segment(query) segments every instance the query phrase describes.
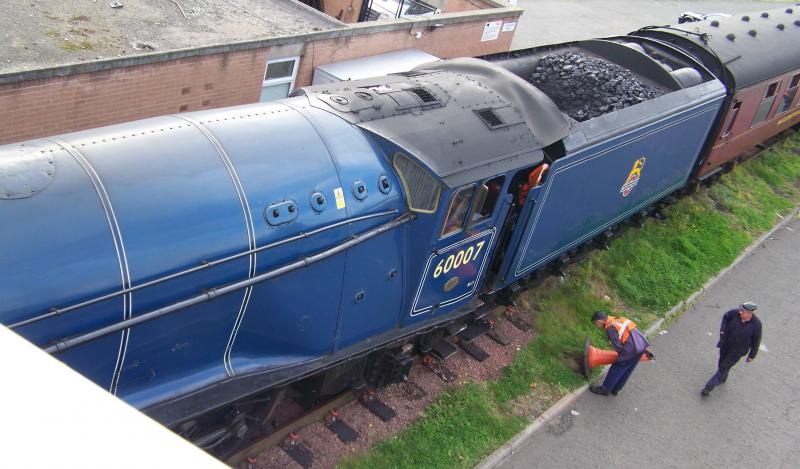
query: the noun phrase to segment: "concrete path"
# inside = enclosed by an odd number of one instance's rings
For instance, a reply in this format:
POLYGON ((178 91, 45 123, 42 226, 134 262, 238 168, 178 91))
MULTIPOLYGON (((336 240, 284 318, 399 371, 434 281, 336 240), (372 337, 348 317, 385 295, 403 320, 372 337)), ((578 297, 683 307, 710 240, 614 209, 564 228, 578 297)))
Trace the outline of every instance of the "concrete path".
POLYGON ((663 335, 656 335, 652 341, 658 360, 638 366, 626 388, 616 397, 604 397, 585 392, 571 406, 549 421, 498 467, 505 468, 583 468, 596 467, 709 468, 713 467, 746 468, 794 468, 800 466, 800 324, 797 313, 800 301, 800 221, 796 218, 771 236, 717 283, 663 335), (747 365, 743 359, 731 372, 727 383, 720 386, 707 398, 701 398, 699 391, 715 369, 718 354, 715 347, 721 314, 743 300, 759 303, 757 314, 764 324, 762 347, 756 359, 747 365))
POLYGON ((518 0, 517 6, 526 10, 521 18, 511 46, 512 50, 576 40, 626 34, 645 25, 660 25, 677 23, 677 18, 682 12, 689 11, 700 13, 724 13, 736 15, 792 6, 792 2, 785 2, 742 0, 663 1, 659 0, 518 0))

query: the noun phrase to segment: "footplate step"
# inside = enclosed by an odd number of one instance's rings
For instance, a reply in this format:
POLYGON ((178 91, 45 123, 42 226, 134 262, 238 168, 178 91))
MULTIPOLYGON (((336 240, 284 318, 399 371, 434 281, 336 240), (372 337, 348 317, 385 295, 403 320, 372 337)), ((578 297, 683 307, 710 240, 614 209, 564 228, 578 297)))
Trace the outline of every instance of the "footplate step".
POLYGON ((460 321, 454 321, 444 327, 444 328, 448 335, 453 336, 458 334, 463 331, 467 328, 466 324, 460 321))
POLYGON ((507 336, 496 330, 496 319, 490 319, 486 322, 490 329, 487 333, 488 337, 500 345, 505 346, 511 343, 511 340, 507 336))
POLYGON ((431 351, 434 355, 442 360, 446 359, 457 353, 458 349, 450 343, 442 339, 436 338, 431 345, 431 351))
POLYGON ((313 462, 313 454, 299 439, 299 435, 293 431, 281 445, 281 448, 296 462, 305 469, 310 469, 313 462))
POLYGON ((459 344, 462 349, 469 355, 478 361, 482 362, 489 358, 489 354, 483 349, 477 345, 470 342, 461 341, 459 344))
POLYGON ((426 355, 423 359, 423 364, 432 372, 441 379, 446 382, 452 381, 456 379, 456 374, 452 371, 443 365, 441 361, 435 359, 430 355, 426 355))
POLYGON ((374 391, 368 389, 359 397, 359 402, 367 408, 372 413, 386 423, 396 416, 396 412, 390 407, 381 401, 375 396, 374 391))
POLYGON ((324 419, 324 425, 338 437, 343 443, 348 444, 355 441, 359 435, 355 430, 342 420, 337 410, 333 408, 324 419))
POLYGON ((464 342, 471 342, 482 335, 486 334, 490 331, 490 327, 486 323, 482 322, 476 322, 471 324, 457 335, 460 340, 464 342))

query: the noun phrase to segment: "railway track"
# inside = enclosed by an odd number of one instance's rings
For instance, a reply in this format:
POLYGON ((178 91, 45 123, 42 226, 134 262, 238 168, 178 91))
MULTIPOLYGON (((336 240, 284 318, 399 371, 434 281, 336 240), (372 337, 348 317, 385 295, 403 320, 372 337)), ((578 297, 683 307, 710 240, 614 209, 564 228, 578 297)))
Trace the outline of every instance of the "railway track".
MULTIPOLYGON (((458 322, 448 328, 442 340, 435 341, 428 352, 418 357, 407 380, 399 384, 397 394, 402 395, 404 402, 391 404, 384 401, 382 394, 366 388, 349 390, 308 408, 303 408, 292 399, 291 392, 283 390, 275 407, 265 419, 263 428, 259 429, 260 435, 222 460, 235 469, 247 469, 264 466, 257 463, 258 455, 272 450, 284 453, 301 467, 308 468, 319 464, 321 451, 312 449, 303 438, 303 430, 318 423, 323 425, 329 444, 338 439, 338 444, 350 445, 360 439, 373 437, 351 425, 352 420, 364 420, 358 414, 371 413, 369 426, 378 425, 388 426, 400 412, 406 412, 414 406, 424 408, 423 398, 434 399, 424 388, 431 388, 429 381, 439 383, 434 394, 453 385, 465 370, 472 371, 481 366, 486 367, 488 372, 495 372, 502 367, 493 362, 492 354, 478 343, 495 344, 488 348, 496 350, 520 346, 533 336, 532 327, 521 311, 515 308, 499 308, 487 316, 468 323, 458 322), (424 383, 415 383, 422 375, 424 383)), ((512 349, 502 355, 513 356, 512 349)))

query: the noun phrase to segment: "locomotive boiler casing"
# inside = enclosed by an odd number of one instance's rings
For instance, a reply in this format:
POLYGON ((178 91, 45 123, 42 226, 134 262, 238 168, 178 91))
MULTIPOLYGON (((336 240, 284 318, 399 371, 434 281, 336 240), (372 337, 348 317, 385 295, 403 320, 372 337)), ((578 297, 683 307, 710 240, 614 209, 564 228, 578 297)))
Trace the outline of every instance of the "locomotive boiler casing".
MULTIPOLYGON (((1 147, 2 169, 0 186, 9 190, 0 200, 0 218, 3 222, 0 257, 0 320, 39 346, 132 318, 213 289, 318 254, 396 217, 405 207, 400 187, 383 153, 355 127, 334 116, 306 106, 302 97, 281 104, 248 106, 146 120, 1 147), (59 314, 59 310, 133 287, 137 289, 59 314), (197 270, 146 287, 148 282, 191 269, 197 270)), ((241 289, 63 351, 57 357, 136 407, 143 408, 218 382, 254 372, 287 367, 329 354, 397 323, 401 304, 402 264, 400 235, 396 229, 263 283, 241 289), (392 305, 380 315, 367 314, 378 304, 392 305)))

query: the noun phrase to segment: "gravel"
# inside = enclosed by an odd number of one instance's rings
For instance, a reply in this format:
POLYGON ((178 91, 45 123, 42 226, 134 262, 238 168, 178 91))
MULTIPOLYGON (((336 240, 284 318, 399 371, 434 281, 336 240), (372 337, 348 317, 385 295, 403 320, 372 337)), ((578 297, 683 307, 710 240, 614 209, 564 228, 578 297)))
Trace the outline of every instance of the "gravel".
MULTIPOLYGON (((425 409, 443 391, 471 382, 479 382, 502 377, 502 368, 511 362, 517 350, 534 337, 534 331, 522 332, 503 319, 497 319, 496 329, 510 339, 511 343, 504 347, 485 336, 477 338, 474 343, 489 353, 490 357, 483 362, 478 362, 462 351, 445 361, 445 365, 457 375, 457 379, 446 384, 425 367, 415 362, 408 379, 425 391, 426 395, 409 397, 402 382, 377 391, 376 396, 397 412, 397 416, 388 423, 384 423, 357 402, 351 403, 339 410, 342 419, 360 434, 359 439, 348 445, 343 443, 321 423, 316 423, 300 431, 300 440, 315 454, 313 468, 332 468, 345 457, 360 454, 387 437, 395 435, 422 416, 425 409)), ((301 468, 281 448, 273 448, 260 454, 255 465, 260 469, 272 468, 289 469, 301 468)))
POLYGON ((663 95, 663 90, 642 82, 629 71, 617 65, 602 59, 577 53, 567 53, 549 54, 542 57, 534 72, 530 76, 528 81, 549 96, 559 107, 564 112, 577 121, 584 121, 663 95))

